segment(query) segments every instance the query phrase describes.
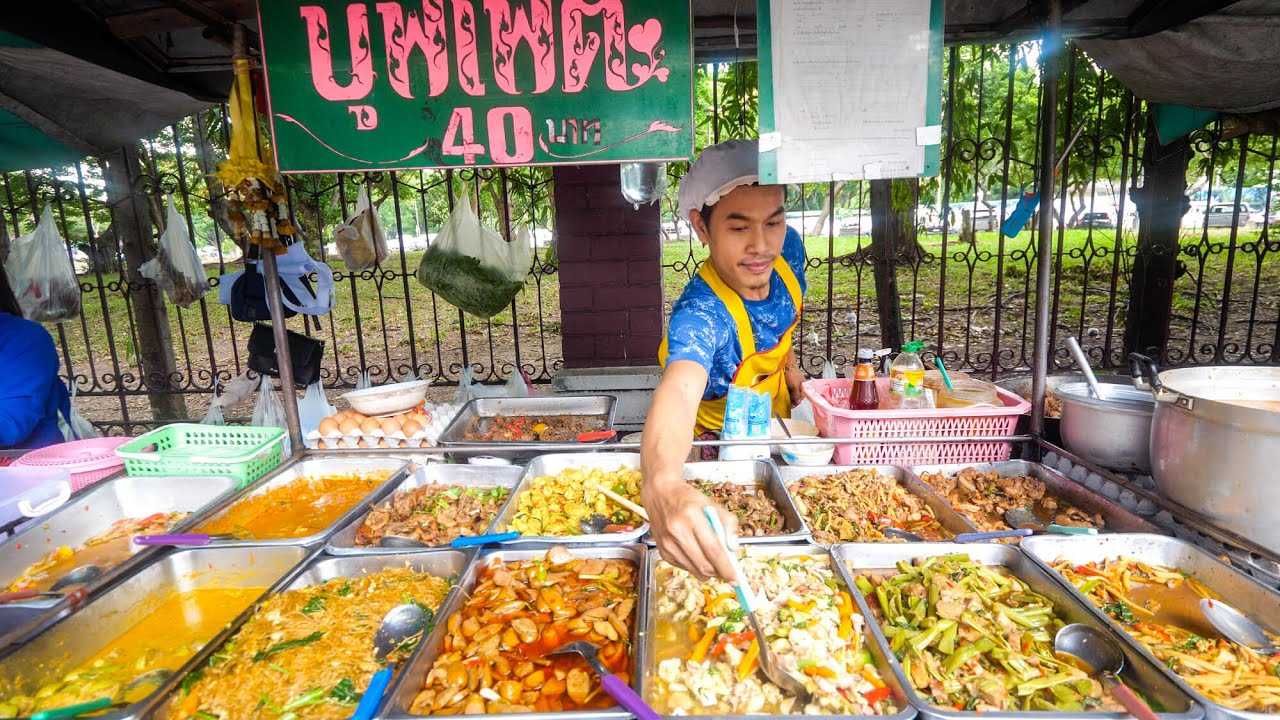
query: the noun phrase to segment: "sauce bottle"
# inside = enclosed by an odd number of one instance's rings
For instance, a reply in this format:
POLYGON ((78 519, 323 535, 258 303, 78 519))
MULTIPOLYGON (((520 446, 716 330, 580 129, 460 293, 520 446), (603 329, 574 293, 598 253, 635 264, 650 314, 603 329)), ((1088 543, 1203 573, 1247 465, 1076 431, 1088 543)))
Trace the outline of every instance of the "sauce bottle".
POLYGON ((924 349, 924 342, 912 340, 904 345, 901 352, 894 360, 889 370, 890 382, 891 407, 905 409, 916 409, 927 408, 929 404, 924 392, 925 369, 918 353, 924 349))
POLYGON ((875 357, 874 352, 868 348, 858 350, 857 362, 853 375, 853 385, 850 400, 850 410, 874 410, 879 408, 879 400, 876 382, 875 357))

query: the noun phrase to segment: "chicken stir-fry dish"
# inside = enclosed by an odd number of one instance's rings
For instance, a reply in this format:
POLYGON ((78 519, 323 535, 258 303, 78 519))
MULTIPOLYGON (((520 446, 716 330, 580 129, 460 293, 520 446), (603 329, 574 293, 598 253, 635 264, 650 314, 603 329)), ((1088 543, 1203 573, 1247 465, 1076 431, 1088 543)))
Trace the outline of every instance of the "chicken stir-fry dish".
POLYGON ((1048 493, 1044 482, 1034 477, 1014 475, 1003 476, 994 471, 983 472, 973 468, 967 468, 951 475, 940 473, 922 473, 920 478, 947 499, 954 509, 968 518, 979 530, 988 531, 1010 529, 1004 518, 1005 511, 1028 507, 1042 522, 1068 526, 1103 529, 1105 524, 1101 514, 1084 511, 1048 493))
MULTIPOLYGON (((1200 598, 1218 599, 1218 595, 1198 580, 1176 569, 1147 564, 1131 558, 1119 558, 1105 562, 1079 565, 1067 561, 1056 563, 1053 567, 1094 603, 1124 628, 1127 633, 1148 648, 1154 656, 1212 702, 1233 709, 1264 713, 1280 713, 1280 655, 1260 655, 1222 637, 1204 620, 1199 608, 1200 598)), ((1280 642, 1280 638, 1272 637, 1272 643, 1280 642)))
POLYGON ((944 528, 924 500, 901 487, 895 478, 883 475, 873 468, 857 468, 826 476, 808 476, 792 483, 789 488, 798 508, 806 520, 815 542, 826 545, 842 542, 887 542, 900 540, 884 535, 881 528, 894 527, 911 532, 931 541, 950 540, 954 535, 944 528))
POLYGON ((78 548, 62 545, 55 548, 9 583, 6 591, 11 592, 30 589, 44 591, 68 572, 81 565, 93 564, 108 569, 125 561, 138 550, 130 541, 134 535, 166 532, 188 516, 185 512, 154 513, 144 518, 127 518, 116 521, 105 531, 91 538, 78 548))
POLYGON ((1057 614, 1052 602, 1000 568, 984 566, 958 554, 900 563, 896 571, 861 573, 855 578, 859 590, 868 600, 909 682, 925 700, 939 707, 981 711, 1112 711, 1120 708, 1085 672, 1054 655, 1053 634, 1067 623, 1057 614))
POLYGON ((607 430, 606 418, 599 416, 556 415, 536 417, 530 416, 499 416, 484 418, 477 418, 464 434, 464 440, 476 442, 574 442, 580 435, 607 430))
POLYGON ((734 514, 738 522, 738 532, 739 536, 754 537, 785 534, 784 520, 777 506, 766 487, 725 482, 695 481, 691 483, 713 502, 734 514))
POLYGON ((784 669, 802 681, 813 696, 805 707, 758 672, 760 647, 730 585, 720 580, 702 582, 683 570, 660 561, 656 570, 656 672, 647 699, 660 714, 685 715, 781 714, 858 715, 884 714, 894 711, 889 690, 877 672, 864 645, 863 620, 831 568, 827 556, 746 556, 741 563, 760 604, 755 610, 773 654, 784 669))
POLYGON ((429 484, 398 493, 388 501, 370 510, 357 530, 354 543, 362 546, 377 545, 384 536, 395 536, 411 538, 429 546, 444 545, 461 536, 483 534, 509 494, 508 489, 503 487, 469 487, 445 484, 429 484))
MULTIPOLYGON (((399 605, 409 603, 422 605, 431 617, 449 591, 448 580, 400 566, 352 578, 341 577, 316 585, 282 593, 267 599, 233 637, 210 657, 202 668, 186 676, 176 697, 167 704, 165 717, 171 720, 232 720, 287 717, 293 720, 349 718, 373 674, 385 664, 376 659, 373 640, 386 612, 399 605)), ((419 636, 396 647, 384 661, 403 661, 419 640, 419 636)))
POLYGON ((614 704, 584 659, 576 654, 551 654, 567 642, 584 641, 597 645, 601 662, 625 682, 630 682, 633 614, 636 606, 637 568, 629 560, 578 558, 557 545, 543 559, 493 563, 479 570, 478 581, 461 608, 447 619, 447 633, 422 688, 413 701, 410 712, 419 715, 443 715, 526 712, 552 712, 609 708, 614 704))
POLYGON ((508 528, 530 536, 550 536, 561 537, 585 534, 581 523, 595 515, 602 515, 609 521, 603 531, 610 533, 633 530, 643 522, 641 518, 619 505, 599 491, 599 487, 606 487, 617 494, 638 503, 641 477, 639 470, 625 468, 607 471, 596 468, 571 468, 557 474, 533 478, 514 500, 516 509, 508 528))

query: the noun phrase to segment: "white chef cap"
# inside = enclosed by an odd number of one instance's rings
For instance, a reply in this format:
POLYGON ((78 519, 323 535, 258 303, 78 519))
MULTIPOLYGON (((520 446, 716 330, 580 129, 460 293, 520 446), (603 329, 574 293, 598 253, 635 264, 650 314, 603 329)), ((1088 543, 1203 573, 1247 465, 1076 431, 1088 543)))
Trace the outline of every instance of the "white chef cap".
POLYGON ((738 186, 755 184, 759 181, 757 140, 730 140, 705 148, 682 179, 678 195, 678 212, 681 219, 688 220, 689 212, 715 203, 738 186))

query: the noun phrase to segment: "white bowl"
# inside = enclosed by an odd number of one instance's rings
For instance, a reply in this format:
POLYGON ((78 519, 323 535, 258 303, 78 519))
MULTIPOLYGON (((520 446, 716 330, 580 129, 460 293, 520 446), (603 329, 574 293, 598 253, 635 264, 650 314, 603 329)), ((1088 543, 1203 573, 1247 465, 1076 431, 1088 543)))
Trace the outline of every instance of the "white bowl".
MULTIPOLYGON (((835 443, 816 443, 814 444, 802 444, 780 445, 780 455, 789 465, 802 466, 817 466, 828 465, 831 461, 835 448, 835 443)), ((795 434, 795 438, 805 437, 795 434)))
POLYGON ((344 393, 341 397, 347 401, 353 409, 365 415, 372 416, 391 415, 409 410, 423 402, 431 381, 417 380, 383 385, 344 393))

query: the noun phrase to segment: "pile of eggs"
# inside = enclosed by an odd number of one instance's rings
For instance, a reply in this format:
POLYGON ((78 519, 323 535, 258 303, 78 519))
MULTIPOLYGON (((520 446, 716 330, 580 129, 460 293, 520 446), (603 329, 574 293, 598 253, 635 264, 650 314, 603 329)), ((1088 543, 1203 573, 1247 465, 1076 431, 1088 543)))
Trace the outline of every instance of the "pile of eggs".
POLYGON ((305 440, 308 447, 328 449, 383 448, 418 447, 432 445, 452 416, 451 408, 447 406, 430 406, 424 404, 399 414, 383 417, 366 416, 352 409, 342 410, 322 419, 316 429, 307 434, 305 440))

